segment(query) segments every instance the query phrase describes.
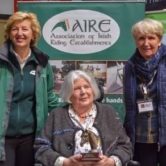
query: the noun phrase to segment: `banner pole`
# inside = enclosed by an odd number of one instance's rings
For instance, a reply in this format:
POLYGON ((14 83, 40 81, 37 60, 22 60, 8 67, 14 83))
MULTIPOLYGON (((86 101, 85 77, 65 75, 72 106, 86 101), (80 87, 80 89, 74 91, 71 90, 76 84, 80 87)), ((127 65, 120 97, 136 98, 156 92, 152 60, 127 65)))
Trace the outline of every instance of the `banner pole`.
POLYGON ((14 11, 15 13, 18 9, 17 4, 17 0, 14 0, 14 11))

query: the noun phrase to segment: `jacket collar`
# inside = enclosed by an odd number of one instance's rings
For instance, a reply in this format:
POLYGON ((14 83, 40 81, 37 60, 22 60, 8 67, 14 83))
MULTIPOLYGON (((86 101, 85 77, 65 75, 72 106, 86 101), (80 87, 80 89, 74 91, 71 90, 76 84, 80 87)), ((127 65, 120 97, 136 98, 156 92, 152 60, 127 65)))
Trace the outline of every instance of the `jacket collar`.
POLYGON ((0 59, 7 60, 8 58, 8 54, 9 50, 8 47, 9 49, 8 44, 6 41, 0 48, 0 59))
POLYGON ((37 47, 33 47, 31 48, 33 53, 34 53, 36 59, 38 60, 39 64, 43 66, 44 67, 47 65, 49 57, 48 56, 48 55, 39 50, 37 47))
MULTIPOLYGON (((47 56, 49 55, 47 55, 41 51, 36 47, 31 47, 32 52, 40 65, 44 67, 47 65, 49 57, 47 56)), ((8 60, 8 58, 11 42, 9 41, 7 41, 1 46, 0 51, 0 59, 7 60, 8 60)))

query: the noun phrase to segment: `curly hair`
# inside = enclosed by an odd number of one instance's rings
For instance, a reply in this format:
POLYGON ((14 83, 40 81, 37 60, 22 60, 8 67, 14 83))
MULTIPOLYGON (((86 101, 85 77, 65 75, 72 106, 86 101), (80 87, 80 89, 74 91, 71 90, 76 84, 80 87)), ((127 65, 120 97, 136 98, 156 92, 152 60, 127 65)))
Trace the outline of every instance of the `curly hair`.
POLYGON ((9 39, 11 29, 14 24, 18 22, 21 22, 25 20, 29 20, 31 22, 31 26, 34 37, 32 40, 30 45, 33 46, 37 44, 37 42, 41 35, 41 29, 40 24, 37 18, 36 14, 29 12, 25 12, 19 11, 17 12, 16 12, 12 15, 11 15, 7 21, 5 28, 5 40, 9 40, 10 38, 9 39))

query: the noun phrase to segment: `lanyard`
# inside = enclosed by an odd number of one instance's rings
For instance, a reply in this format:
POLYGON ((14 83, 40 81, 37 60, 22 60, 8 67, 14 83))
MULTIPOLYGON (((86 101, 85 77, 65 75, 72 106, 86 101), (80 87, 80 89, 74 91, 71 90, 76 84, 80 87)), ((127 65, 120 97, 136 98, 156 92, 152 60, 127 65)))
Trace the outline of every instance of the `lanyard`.
POLYGON ((148 83, 144 83, 146 82, 144 81, 140 78, 139 79, 143 82, 140 84, 140 88, 142 95, 143 93, 144 99, 147 99, 149 94, 148 86, 149 87, 153 82, 157 72, 157 70, 155 70, 153 76, 149 82, 148 83))

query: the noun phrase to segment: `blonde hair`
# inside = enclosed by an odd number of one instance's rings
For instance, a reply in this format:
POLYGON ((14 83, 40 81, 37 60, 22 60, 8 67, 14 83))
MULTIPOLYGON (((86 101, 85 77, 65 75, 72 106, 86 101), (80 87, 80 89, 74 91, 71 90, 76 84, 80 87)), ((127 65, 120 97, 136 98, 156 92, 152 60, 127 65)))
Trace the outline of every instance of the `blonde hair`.
POLYGON ((164 29, 163 24, 159 21, 153 19, 147 18, 146 18, 142 20, 133 25, 132 30, 131 29, 132 34, 135 39, 141 34, 141 35, 152 34, 156 34, 161 41, 161 39, 164 33, 164 29))
POLYGON ((29 20, 31 22, 31 26, 34 37, 31 42, 31 46, 32 46, 36 45, 39 38, 40 38, 41 32, 41 28, 38 20, 36 14, 29 12, 25 12, 19 11, 17 12, 16 12, 12 15, 11 15, 7 21, 5 28, 5 40, 9 40, 10 38, 9 39, 11 29, 13 25, 17 22, 21 22, 25 20, 29 20))

